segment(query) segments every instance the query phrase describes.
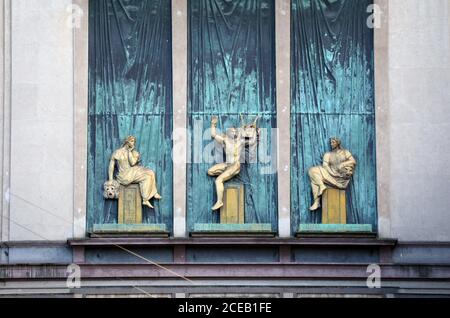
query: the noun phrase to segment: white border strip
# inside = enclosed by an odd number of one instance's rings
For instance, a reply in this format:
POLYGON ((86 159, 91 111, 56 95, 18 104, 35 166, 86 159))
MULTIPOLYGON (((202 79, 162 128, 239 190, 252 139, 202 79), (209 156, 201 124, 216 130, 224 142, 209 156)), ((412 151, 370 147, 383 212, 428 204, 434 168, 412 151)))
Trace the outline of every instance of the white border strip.
POLYGON ((188 26, 187 21, 187 0, 172 0, 172 46, 173 68, 173 126, 174 130, 173 159, 173 184, 174 228, 174 237, 186 237, 186 182, 187 136, 186 132, 187 122, 187 61, 188 51, 187 30, 188 26))
POLYGON ((290 0, 276 0, 276 52, 277 114, 278 138, 278 206, 279 237, 286 238, 291 236, 290 188, 291 190, 290 173, 291 141, 290 130, 291 124, 290 111, 291 81, 290 77, 291 29, 291 4, 290 0))
POLYGON ((0 200, 0 214, 1 218, 0 223, 0 241, 9 241, 10 233, 10 224, 9 220, 10 214, 10 201, 9 201, 11 161, 11 81, 12 77, 11 50, 11 36, 12 32, 11 11, 11 0, 0 0, 0 38, 1 42, 0 61, 2 78, 1 79, 1 85, 0 100, 2 109, 0 110, 1 122, 2 123, 0 140, 2 149, 1 162, 1 180, 2 192, 0 200))
POLYGON ((87 142, 88 136, 88 120, 87 116, 88 112, 88 45, 89 35, 88 31, 89 9, 89 0, 72 0, 73 5, 78 6, 83 14, 81 18, 79 27, 73 27, 73 40, 74 86, 73 90, 74 110, 74 164, 73 215, 73 234, 74 238, 82 238, 86 237, 87 196, 87 158, 88 146, 87 142))

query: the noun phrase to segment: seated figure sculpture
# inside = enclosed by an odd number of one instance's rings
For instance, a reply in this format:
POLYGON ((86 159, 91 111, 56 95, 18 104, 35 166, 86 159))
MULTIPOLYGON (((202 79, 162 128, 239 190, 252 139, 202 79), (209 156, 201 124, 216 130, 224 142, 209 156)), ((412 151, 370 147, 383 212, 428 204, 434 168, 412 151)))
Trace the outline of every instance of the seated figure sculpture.
POLYGON ((340 139, 335 137, 330 139, 332 151, 325 154, 323 158, 323 165, 310 168, 309 173, 314 201, 313 205, 310 208, 311 212, 317 210, 320 206, 320 199, 325 190, 329 188, 344 190, 347 188, 352 177, 356 166, 356 161, 352 155, 348 150, 342 148, 340 139))
POLYGON ((257 119, 251 125, 244 125, 240 128, 233 127, 228 129, 225 135, 218 134, 216 129, 218 121, 218 117, 213 117, 211 123, 211 136, 214 139, 224 147, 226 159, 225 163, 216 164, 208 170, 208 175, 213 177, 217 176, 215 183, 217 197, 217 201, 212 208, 213 211, 218 210, 223 207, 224 187, 224 182, 229 181, 240 173, 241 165, 241 155, 246 145, 251 146, 256 145, 258 141, 259 130, 256 126, 257 119))
POLYGON ((149 202, 152 198, 159 200, 162 199, 158 192, 156 182, 156 177, 154 171, 140 165, 140 153, 135 149, 136 141, 136 137, 129 135, 123 143, 121 148, 117 149, 113 154, 110 160, 109 169, 109 180, 107 183, 112 185, 117 182, 124 187, 134 183, 139 184, 141 195, 143 200, 142 205, 153 208, 153 205, 149 202), (114 173, 116 161, 118 165, 118 173, 114 181, 114 173))

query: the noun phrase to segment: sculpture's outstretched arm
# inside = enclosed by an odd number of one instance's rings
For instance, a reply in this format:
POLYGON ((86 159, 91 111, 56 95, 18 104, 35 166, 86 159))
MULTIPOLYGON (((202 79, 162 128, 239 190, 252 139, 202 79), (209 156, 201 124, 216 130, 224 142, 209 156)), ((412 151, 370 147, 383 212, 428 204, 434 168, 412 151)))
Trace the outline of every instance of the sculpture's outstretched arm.
POLYGON ((252 146, 256 145, 258 143, 260 134, 260 129, 256 128, 255 127, 254 132, 250 139, 246 141, 247 145, 252 146))
POLYGON ((128 153, 128 158, 129 162, 132 167, 138 164, 140 160, 140 155, 137 151, 133 150, 130 150, 128 153))
POLYGON ((216 127, 217 125, 218 119, 217 117, 213 117, 211 123, 211 137, 217 141, 218 142, 222 144, 224 144, 225 141, 223 137, 219 134, 218 135, 216 127))
POLYGON ((356 165, 356 161, 352 154, 349 151, 346 158, 346 161, 342 163, 342 166, 350 166, 355 167, 356 165))
POLYGON ((110 161, 109 168, 108 173, 109 171, 109 181, 113 181, 115 165, 115 161, 114 156, 112 156, 110 161))

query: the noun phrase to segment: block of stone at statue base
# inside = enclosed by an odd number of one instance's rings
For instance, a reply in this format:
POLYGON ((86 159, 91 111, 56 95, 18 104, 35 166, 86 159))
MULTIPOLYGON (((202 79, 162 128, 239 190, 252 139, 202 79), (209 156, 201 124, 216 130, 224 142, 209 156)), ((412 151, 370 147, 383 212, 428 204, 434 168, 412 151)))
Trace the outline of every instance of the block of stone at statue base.
POLYGON ((244 208, 245 204, 245 197, 244 184, 238 183, 226 183, 224 193, 224 206, 220 210, 220 224, 244 224, 245 222, 244 208))
POLYGON ((345 190, 333 189, 327 189, 322 196, 322 224, 347 224, 346 201, 346 194, 345 190))
POLYGON ((119 194, 118 205, 118 224, 141 224, 143 219, 142 208, 142 198, 140 193, 140 189, 138 184, 131 184, 127 186, 121 186, 119 194))

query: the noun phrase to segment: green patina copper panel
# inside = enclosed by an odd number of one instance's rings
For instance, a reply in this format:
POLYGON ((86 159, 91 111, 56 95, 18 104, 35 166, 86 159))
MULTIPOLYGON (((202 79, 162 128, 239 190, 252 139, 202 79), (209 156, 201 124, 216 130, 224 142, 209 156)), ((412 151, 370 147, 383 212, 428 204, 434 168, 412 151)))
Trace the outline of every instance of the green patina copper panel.
POLYGON ((371 224, 300 224, 299 229, 299 233, 310 234, 324 234, 328 233, 341 234, 349 233, 350 234, 359 234, 372 233, 373 229, 371 224))
POLYGON ((167 226, 164 224, 94 224, 93 229, 93 233, 98 234, 121 233, 139 234, 154 233, 167 233, 167 226))
POLYGON ((340 136, 344 147, 351 151, 357 161, 356 172, 347 193, 347 222, 351 224, 370 224, 376 230, 377 220, 375 131, 374 76, 374 48, 373 29, 368 27, 367 21, 370 16, 368 9, 373 0, 292 0, 292 100, 291 121, 292 155, 292 231, 296 232, 300 224, 321 223, 321 211, 311 213, 308 209, 312 202, 308 171, 310 167, 321 164, 324 152, 329 151, 329 137, 340 136))
POLYGON ((195 224, 194 228, 194 232, 232 232, 236 233, 243 232, 252 232, 259 233, 267 232, 272 233, 272 224, 259 224, 195 224))
POLYGON ((137 136, 137 149, 141 153, 143 165, 155 171, 159 190, 164 200, 154 202, 155 209, 144 208, 144 223, 166 224, 168 231, 172 230, 172 162, 171 158, 172 110, 171 39, 171 0, 91 0, 89 19, 89 108, 88 195, 88 230, 92 230, 93 224, 110 224, 117 223, 117 201, 104 201, 102 185, 106 181, 110 156, 114 150, 120 147, 123 139, 130 135, 137 136))
POLYGON ((258 160, 243 167, 237 181, 245 183, 245 223, 269 223, 276 231, 277 223, 277 192, 276 151, 275 145, 271 140, 273 136, 271 128, 276 126, 275 79, 275 67, 274 0, 190 0, 189 5, 189 77, 188 124, 190 136, 187 192, 188 227, 191 232, 195 223, 219 223, 219 213, 210 211, 215 201, 214 179, 207 175, 207 169, 216 162, 224 159, 216 152, 216 161, 207 161, 204 154, 211 153, 211 149, 205 148, 212 143, 209 130, 212 114, 219 117, 218 127, 223 132, 227 127, 240 125, 239 114, 244 113, 248 122, 260 115, 259 127, 264 128, 259 149, 258 160))

